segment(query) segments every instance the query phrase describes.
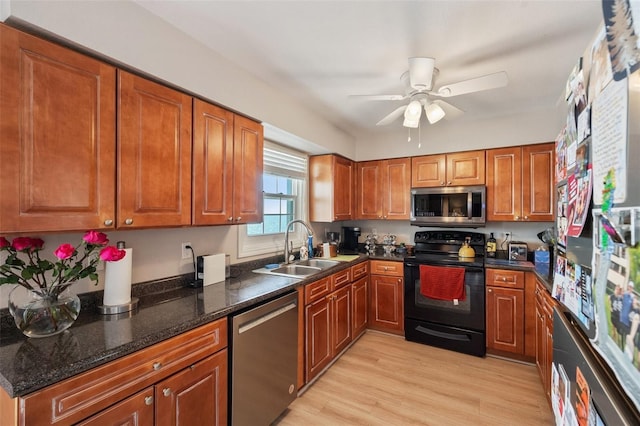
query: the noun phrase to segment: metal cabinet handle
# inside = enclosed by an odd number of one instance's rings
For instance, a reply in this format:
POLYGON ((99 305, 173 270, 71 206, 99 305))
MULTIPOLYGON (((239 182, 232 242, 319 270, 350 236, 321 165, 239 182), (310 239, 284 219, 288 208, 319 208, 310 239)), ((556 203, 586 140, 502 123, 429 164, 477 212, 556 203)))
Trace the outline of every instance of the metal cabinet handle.
POLYGON ((153 365, 153 370, 157 371, 158 369, 159 371, 162 366, 163 365, 159 362, 155 362, 153 365))
POLYGON ((524 220, 529 220, 529 217, 528 216, 524 216, 524 220))
POLYGON ((113 222, 113 220, 112 219, 108 219, 104 221, 104 225, 107 226, 112 226, 113 222))
POLYGON ((242 218, 241 216, 238 216, 236 219, 237 222, 240 222, 242 218))
POLYGON ((515 220, 520 220, 520 216, 516 215, 518 216, 515 216, 515 220))
POLYGON ((171 389, 169 388, 164 388, 162 392, 165 397, 167 397, 171 395, 171 389))
POLYGON ((153 404, 153 396, 146 396, 144 399, 145 404, 149 406, 153 404))
POLYGON ((440 185, 444 186, 445 182, 443 180, 442 182, 441 180, 440 185))
POLYGON ((453 182, 449 181, 448 180, 447 185, 451 185, 452 183, 453 182))
POLYGON ((488 292, 491 293, 492 291, 491 287, 490 289, 489 287, 488 292))
POLYGON ((233 218, 231 215, 230 218, 229 216, 227 220, 230 222, 234 221, 233 220, 233 218))
POLYGON ((133 220, 134 219, 129 218, 125 219, 124 223, 127 225, 129 225, 133 224, 133 220))

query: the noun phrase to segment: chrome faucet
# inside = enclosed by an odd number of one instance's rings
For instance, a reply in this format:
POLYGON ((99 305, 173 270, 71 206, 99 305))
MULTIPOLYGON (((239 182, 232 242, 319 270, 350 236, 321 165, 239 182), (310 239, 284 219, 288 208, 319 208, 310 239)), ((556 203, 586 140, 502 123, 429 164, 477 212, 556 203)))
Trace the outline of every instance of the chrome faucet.
POLYGON ((289 264, 290 262, 289 258, 290 254, 289 241, 289 230, 292 224, 299 223, 303 225, 306 229, 309 237, 314 235, 311 225, 300 219, 296 219, 289 222, 286 227, 285 236, 285 248, 284 252, 285 258, 285 264, 289 264))

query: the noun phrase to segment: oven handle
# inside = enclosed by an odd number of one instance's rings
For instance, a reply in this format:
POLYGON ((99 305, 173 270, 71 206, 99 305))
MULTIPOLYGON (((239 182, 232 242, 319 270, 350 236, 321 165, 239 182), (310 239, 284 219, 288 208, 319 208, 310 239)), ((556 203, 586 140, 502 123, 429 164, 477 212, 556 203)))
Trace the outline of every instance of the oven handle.
MULTIPOLYGON (((478 272, 482 273, 484 272, 484 268, 480 267, 462 266, 450 266, 453 267, 464 267, 466 272, 478 272)), ((406 262, 403 264, 407 267, 417 267, 421 264, 415 263, 406 262)))

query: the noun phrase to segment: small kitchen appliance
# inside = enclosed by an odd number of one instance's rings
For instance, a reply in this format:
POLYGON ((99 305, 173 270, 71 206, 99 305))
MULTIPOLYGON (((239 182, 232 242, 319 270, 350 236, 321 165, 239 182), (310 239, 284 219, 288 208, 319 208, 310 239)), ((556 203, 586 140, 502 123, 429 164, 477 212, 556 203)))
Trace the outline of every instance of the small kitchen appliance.
POLYGON ((358 239, 361 233, 361 229, 358 227, 342 227, 344 237, 343 242, 341 253, 344 254, 354 254, 358 253, 358 239))
POLYGON ((517 242, 513 241, 509 243, 509 260, 526 261, 527 257, 528 247, 526 243, 522 242, 517 242))

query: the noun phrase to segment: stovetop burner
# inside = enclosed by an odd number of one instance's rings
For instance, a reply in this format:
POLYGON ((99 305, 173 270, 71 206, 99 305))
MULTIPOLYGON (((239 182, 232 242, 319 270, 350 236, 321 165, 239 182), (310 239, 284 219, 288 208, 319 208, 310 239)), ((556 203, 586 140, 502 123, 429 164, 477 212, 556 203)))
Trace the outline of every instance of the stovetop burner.
POLYGON ((413 259, 419 262, 426 262, 444 264, 460 264, 483 267, 484 263, 485 247, 485 234, 466 231, 422 231, 416 233, 414 239, 415 246, 413 259), (470 244, 475 252, 475 258, 470 259, 458 257, 458 252, 467 238, 470 240, 470 244))

